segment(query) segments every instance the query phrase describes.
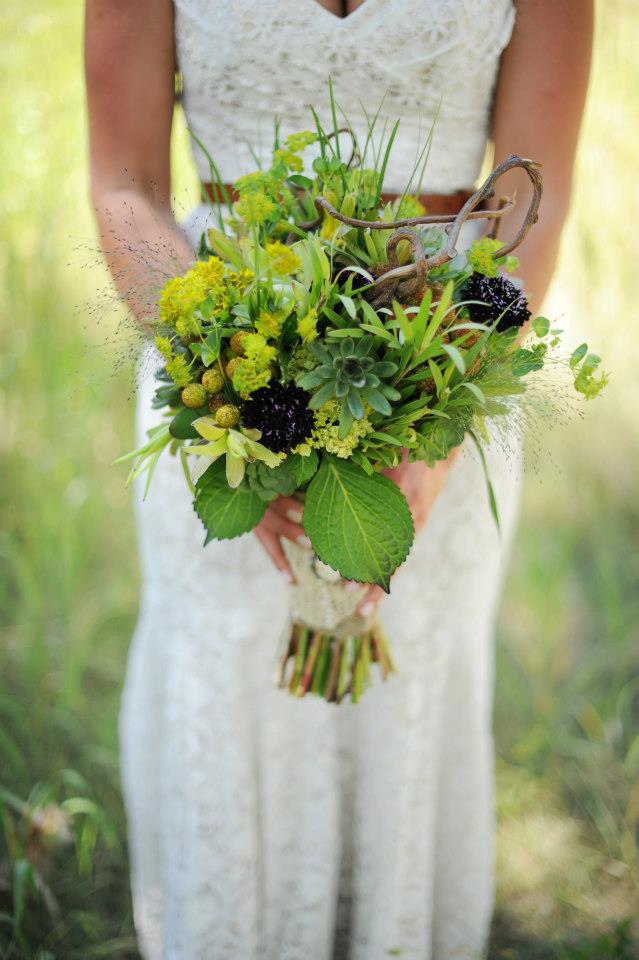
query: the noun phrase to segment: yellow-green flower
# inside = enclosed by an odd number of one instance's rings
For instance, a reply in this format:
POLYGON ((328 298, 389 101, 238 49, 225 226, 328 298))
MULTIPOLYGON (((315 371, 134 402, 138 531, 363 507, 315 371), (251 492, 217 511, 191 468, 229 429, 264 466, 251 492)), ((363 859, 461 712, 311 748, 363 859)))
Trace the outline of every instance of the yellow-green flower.
POLYGON ((184 356, 179 354, 166 361, 166 371, 169 376, 177 386, 181 387, 185 386, 191 382, 192 378, 188 362, 184 356))
POLYGON ((280 334, 285 318, 285 313, 282 311, 272 311, 262 310, 258 319, 255 323, 255 327, 258 333, 267 339, 276 339, 280 334))
POLYGON ((279 241, 267 242, 265 246, 268 257, 271 262, 274 269, 279 273, 285 275, 289 275, 295 272, 301 268, 301 260, 291 248, 291 247, 279 241))
POLYGON ((175 329, 178 335, 184 339, 191 337, 199 337, 203 334, 201 325, 194 315, 191 313, 178 318, 175 323, 175 329))
POLYGON ((488 237, 483 237, 473 243, 468 251, 467 256, 468 262, 474 272, 482 274, 489 277, 493 277, 497 276, 499 269, 499 265, 492 255, 500 249, 503 245, 499 240, 488 237))
POLYGON ((298 318, 297 325, 297 331, 303 342, 307 343, 317 339, 317 312, 315 308, 310 308, 303 318, 298 318))
POLYGON ((324 449, 340 458, 348 458, 359 444, 359 440, 372 431, 373 427, 367 417, 358 420, 354 420, 346 437, 340 438, 339 431, 340 403, 332 398, 315 412, 314 418, 315 424, 310 441, 311 446, 324 449))
POLYGON ((232 270, 227 274, 226 281, 229 289, 241 296, 245 291, 249 284, 253 281, 255 276, 252 270, 245 268, 238 272, 232 270))
POLYGON ((184 275, 172 278, 165 283, 161 291, 158 302, 159 318, 165 324, 176 328, 179 320, 183 330, 189 322, 195 309, 210 295, 218 296, 225 293, 224 276, 224 265, 220 259, 212 256, 206 261, 197 261, 184 275))
POLYGON ((213 461, 226 454, 226 475, 229 486, 234 489, 243 481, 247 460, 259 460, 271 467, 277 466, 281 458, 258 442, 261 435, 258 430, 224 428, 217 425, 213 417, 207 416, 194 420, 193 426, 206 443, 188 446, 183 449, 189 454, 205 457, 213 461))
POLYGON ((242 343, 243 350, 246 358, 255 362, 258 367, 262 369, 269 367, 272 362, 276 359, 277 351, 275 347, 268 344, 264 336, 259 333, 249 333, 243 338, 242 343))
POLYGON ((313 447, 311 443, 305 441, 292 448, 291 453, 300 455, 305 457, 310 455, 312 451, 313 447))
POLYGON ((396 214, 396 218, 408 218, 419 217, 427 212, 425 208, 417 196, 410 195, 406 195, 401 200, 398 206, 396 214))
POLYGON ((286 368, 286 374, 287 380, 295 381, 298 376, 311 370, 317 365, 317 361, 313 357, 308 346, 298 343, 293 346, 286 368))
POLYGON ((221 259, 215 256, 210 256, 207 260, 198 260, 185 276, 185 278, 194 283, 201 281, 209 288, 213 289, 222 284, 224 279, 224 265, 221 259))
POLYGON ((301 158, 295 154, 292 150, 284 148, 280 148, 275 150, 273 155, 274 163, 281 162, 289 169, 299 173, 303 170, 303 162, 301 158))
POLYGON ((236 211, 248 226, 257 226, 266 222, 273 214, 277 209, 276 205, 263 191, 253 190, 243 192, 240 199, 235 206, 236 211))
POLYGON ((271 378, 271 371, 269 367, 263 367, 259 365, 253 360, 243 358, 239 358, 237 363, 234 368, 232 379, 234 388, 244 400, 252 393, 258 389, 267 385, 271 378))
POLYGON ((154 344, 162 356, 165 361, 170 360, 173 354, 171 342, 169 338, 157 335, 154 339, 154 344))
POLYGON ((285 142, 286 146, 293 152, 298 153, 302 151, 309 146, 316 142, 318 138, 316 132, 308 131, 304 131, 294 132, 286 137, 285 142))
POLYGON ((247 174, 237 179, 234 184, 235 189, 241 192, 248 190, 259 190, 263 192, 268 189, 271 184, 271 177, 269 172, 258 170, 247 174))

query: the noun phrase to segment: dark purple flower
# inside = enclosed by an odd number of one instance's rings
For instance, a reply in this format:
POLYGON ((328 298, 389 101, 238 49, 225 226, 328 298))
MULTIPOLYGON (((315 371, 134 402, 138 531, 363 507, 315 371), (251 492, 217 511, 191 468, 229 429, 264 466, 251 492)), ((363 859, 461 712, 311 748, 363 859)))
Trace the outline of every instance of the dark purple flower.
POLYGON ((497 331, 502 332, 513 327, 521 327, 531 315, 526 299, 520 290, 509 280, 503 276, 489 277, 474 272, 461 289, 462 300, 482 301, 466 305, 472 321, 484 324, 491 324, 497 317, 501 317, 496 327, 497 331))
POLYGON ((292 384, 284 384, 274 381, 267 386, 256 390, 241 407, 241 420, 244 427, 261 430, 261 443, 273 452, 288 452, 310 436, 314 423, 313 413, 308 406, 310 395, 304 390, 292 384))

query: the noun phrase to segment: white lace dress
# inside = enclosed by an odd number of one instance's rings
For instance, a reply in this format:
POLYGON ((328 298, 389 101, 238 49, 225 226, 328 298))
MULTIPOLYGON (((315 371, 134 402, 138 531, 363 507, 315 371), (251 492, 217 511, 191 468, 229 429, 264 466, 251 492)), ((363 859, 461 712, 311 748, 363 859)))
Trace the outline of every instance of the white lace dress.
MULTIPOLYGON (((400 674, 367 693, 359 705, 331 705, 311 697, 298 701, 273 686, 277 644, 286 618, 286 586, 252 535, 202 548, 203 535, 177 462, 167 455, 156 472, 150 496, 136 506, 143 576, 140 616, 129 659, 121 716, 122 772, 129 827, 134 909, 141 947, 145 960, 375 960, 474 960, 483 954, 492 906, 493 780, 491 726, 493 621, 517 503, 517 459, 494 447, 488 457, 502 517, 501 540, 489 514, 482 471, 470 447, 457 460, 427 523, 381 608, 400 674)), ((419 144, 439 110, 424 189, 445 193, 471 185, 479 173, 498 61, 513 28, 512 0, 368 0, 343 22, 310 0, 176 0, 176 37, 189 123, 215 156, 223 178, 230 181, 255 166, 247 145, 268 152, 274 113, 282 116, 284 132, 310 127, 306 103, 326 107, 326 77, 331 73, 339 102, 357 120, 360 102, 373 111, 386 93, 383 115, 403 121, 386 186, 403 189, 419 144)), ((149 406, 153 378, 144 380, 137 411, 140 434, 158 419, 149 406)), ((203 178, 210 179, 202 157, 197 158, 203 178)), ((195 212, 188 227, 193 232, 202 212, 195 212)))

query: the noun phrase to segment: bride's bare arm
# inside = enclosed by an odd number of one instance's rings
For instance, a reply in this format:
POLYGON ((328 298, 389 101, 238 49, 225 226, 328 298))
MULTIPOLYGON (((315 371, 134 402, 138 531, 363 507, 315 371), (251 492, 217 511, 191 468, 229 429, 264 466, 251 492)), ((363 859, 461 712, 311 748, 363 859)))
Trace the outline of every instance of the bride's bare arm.
POLYGON ((85 59, 90 141, 91 189, 104 253, 119 292, 127 301, 141 323, 153 314, 156 294, 164 278, 185 268, 195 255, 172 217, 170 202, 170 138, 174 99, 174 79, 175 65, 173 7, 172 0, 86 0, 85 59))
MULTIPOLYGON (((539 309, 553 274, 562 231, 570 201, 575 155, 589 75, 593 27, 593 0, 516 0, 517 15, 513 36, 502 58, 496 91, 492 135, 495 146, 495 161, 499 162, 512 152, 541 162, 544 188, 539 220, 515 254, 521 261, 518 273, 524 279, 533 312, 539 309)), ((518 211, 508 219, 515 219, 525 207, 530 191, 526 176, 516 172, 499 181, 498 190, 510 195, 516 188, 519 193, 518 211)), ((504 239, 512 228, 507 219, 503 227, 504 239)))
MULTIPOLYGON (((194 253, 172 216, 170 201, 170 138, 174 99, 175 56, 172 0, 86 0, 86 62, 91 158, 91 187, 104 253, 120 295, 127 301, 141 324, 154 314, 157 292, 166 278, 182 271, 194 258, 194 253)), ((296 540, 305 535, 302 526, 289 518, 291 504, 283 498, 271 504, 254 532, 278 569, 293 579, 279 540, 284 536, 296 540)))
MULTIPOLYGON (((553 274, 562 230, 569 206, 576 148, 587 87, 591 54, 593 17, 592 0, 516 0, 517 18, 512 38, 502 58, 496 90, 492 132, 495 148, 495 161, 500 162, 513 152, 543 163, 544 191, 539 221, 516 252, 521 264, 517 272, 524 279, 533 312, 539 309, 553 274)), ((420 463, 404 463, 390 474, 404 491, 414 516, 416 529, 424 524, 454 461, 452 457, 430 470, 420 463)), ((506 195, 518 190, 520 202, 511 219, 516 218, 526 208, 530 187, 526 176, 516 172, 499 180, 498 190, 506 195)), ((372 587, 362 601, 360 608, 366 615, 384 595, 380 587, 372 587)), ((507 219, 503 227, 504 238, 512 228, 507 219)))

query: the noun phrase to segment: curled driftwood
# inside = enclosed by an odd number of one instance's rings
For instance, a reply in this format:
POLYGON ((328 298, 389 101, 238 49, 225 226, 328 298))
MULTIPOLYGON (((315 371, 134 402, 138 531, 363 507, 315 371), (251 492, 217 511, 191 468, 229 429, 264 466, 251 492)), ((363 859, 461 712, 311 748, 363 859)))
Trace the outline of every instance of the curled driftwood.
POLYGON ((506 198, 501 200, 498 209, 490 210, 476 209, 495 195, 494 185, 503 174, 517 167, 524 169, 531 182, 533 190, 531 201, 519 229, 511 241, 500 248, 492 257, 501 257, 513 251, 524 239, 533 224, 537 221, 542 192, 542 180, 539 163, 512 155, 496 167, 474 194, 470 197, 456 215, 428 215, 391 221, 365 221, 343 215, 322 197, 318 197, 315 202, 317 209, 346 224, 358 228, 393 230, 386 247, 391 268, 369 286, 368 295, 375 302, 383 302, 402 284, 401 293, 405 293, 407 280, 413 280, 417 290, 424 281, 428 270, 445 264, 457 256, 457 245, 462 227, 468 221, 480 219, 494 222, 491 236, 496 237, 499 222, 515 205, 514 200, 506 198), (445 225, 446 241, 441 249, 429 257, 421 256, 423 249, 417 233, 413 228, 433 224, 445 225), (397 267, 396 248, 400 240, 407 240, 412 245, 414 262, 397 267))
POLYGON ((390 269, 379 277, 371 290, 375 292, 375 297, 371 304, 376 307, 390 302, 396 289, 401 300, 417 299, 425 286, 428 269, 426 256, 420 236, 415 230, 407 227, 401 227, 392 234, 387 243, 386 247, 390 269), (405 241, 410 245, 413 255, 413 262, 407 265, 411 272, 402 273, 402 283, 397 280, 397 273, 406 270, 398 265, 397 248, 401 241, 405 241))

